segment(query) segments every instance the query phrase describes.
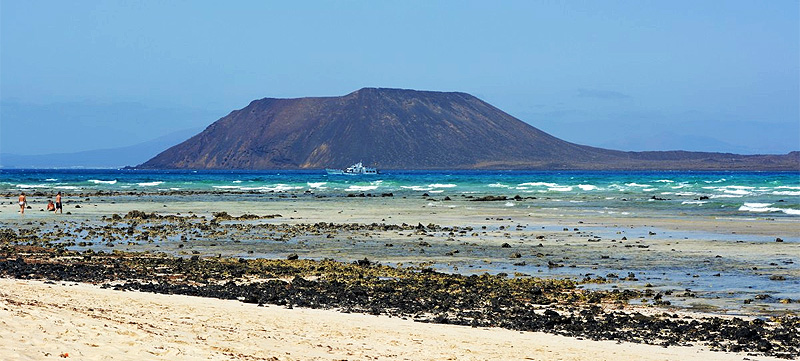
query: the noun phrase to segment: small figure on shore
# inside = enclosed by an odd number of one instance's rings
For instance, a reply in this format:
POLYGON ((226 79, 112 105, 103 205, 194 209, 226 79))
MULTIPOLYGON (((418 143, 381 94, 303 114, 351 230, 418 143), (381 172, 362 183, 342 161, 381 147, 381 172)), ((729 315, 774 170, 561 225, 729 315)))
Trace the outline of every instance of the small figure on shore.
POLYGON ((55 205, 52 200, 48 200, 47 208, 46 206, 47 211, 55 211, 55 205))
POLYGON ((55 208, 53 210, 54 213, 59 212, 59 213, 63 213, 62 200, 62 196, 60 191, 59 191, 56 196, 55 208))
POLYGON ((20 214, 24 215, 25 208, 27 205, 27 200, 26 196, 24 192, 21 192, 20 197, 19 195, 20 214))

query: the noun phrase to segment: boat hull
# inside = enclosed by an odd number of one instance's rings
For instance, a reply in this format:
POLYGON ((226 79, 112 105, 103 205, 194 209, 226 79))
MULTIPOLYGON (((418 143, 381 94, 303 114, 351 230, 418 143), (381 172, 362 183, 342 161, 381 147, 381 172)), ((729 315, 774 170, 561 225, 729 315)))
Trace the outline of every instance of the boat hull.
POLYGON ((380 174, 376 168, 364 167, 362 163, 360 162, 345 169, 338 169, 326 168, 327 175, 375 175, 380 174))

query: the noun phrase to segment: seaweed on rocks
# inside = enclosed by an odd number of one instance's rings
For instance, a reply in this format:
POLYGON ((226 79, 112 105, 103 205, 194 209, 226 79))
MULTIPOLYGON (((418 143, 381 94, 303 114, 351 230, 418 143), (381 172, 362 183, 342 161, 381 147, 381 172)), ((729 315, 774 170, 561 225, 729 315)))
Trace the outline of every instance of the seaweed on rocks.
POLYGON ((487 196, 486 196, 475 198, 470 199, 470 201, 503 201, 507 200, 507 196, 499 196, 489 195, 487 196))
POLYGON ((670 346, 700 343, 719 351, 746 352, 788 358, 800 357, 800 317, 786 316, 770 320, 710 317, 684 318, 666 313, 650 315, 614 310, 602 306, 624 303, 629 300, 656 296, 654 292, 632 290, 590 291, 579 288, 576 281, 527 277, 513 278, 487 274, 470 276, 440 273, 427 268, 401 268, 385 266, 367 259, 348 264, 331 260, 280 259, 186 258, 163 255, 118 252, 104 253, 67 251, 59 248, 31 247, 14 243, 21 235, 0 231, 0 275, 7 277, 96 283, 112 289, 219 298, 261 305, 270 304, 291 307, 305 307, 405 317, 419 321, 481 327, 493 326, 522 331, 540 331, 597 340, 613 340, 670 346))

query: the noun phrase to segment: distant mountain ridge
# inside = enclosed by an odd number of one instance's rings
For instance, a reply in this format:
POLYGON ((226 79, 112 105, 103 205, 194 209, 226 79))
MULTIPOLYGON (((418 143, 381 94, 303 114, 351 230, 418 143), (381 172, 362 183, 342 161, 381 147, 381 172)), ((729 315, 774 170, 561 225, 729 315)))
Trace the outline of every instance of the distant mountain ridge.
POLYGON ((163 149, 178 144, 199 131, 196 127, 170 133, 152 140, 124 147, 64 153, 33 155, 22 155, 6 153, 0 153, 0 168, 12 169, 61 168, 118 168, 143 162, 157 154, 163 149))
POLYGON ((319 169, 327 167, 343 167, 359 161, 383 169, 576 169, 599 170, 607 169, 708 170, 800 170, 800 152, 792 152, 786 155, 743 155, 716 153, 676 151, 662 152, 625 152, 575 144, 554 137, 520 120, 469 94, 457 92, 441 92, 378 88, 364 88, 341 97, 318 97, 287 99, 265 98, 251 102, 247 107, 232 112, 189 139, 164 151, 136 168, 187 169, 319 169))

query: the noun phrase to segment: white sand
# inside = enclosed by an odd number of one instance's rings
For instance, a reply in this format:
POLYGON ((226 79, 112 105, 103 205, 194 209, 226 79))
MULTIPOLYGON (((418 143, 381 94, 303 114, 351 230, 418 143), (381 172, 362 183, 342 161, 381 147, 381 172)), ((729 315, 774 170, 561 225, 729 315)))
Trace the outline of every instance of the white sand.
POLYGON ((0 360, 27 360, 60 359, 68 354, 68 359, 91 360, 143 360, 147 359, 192 360, 444 360, 705 360, 768 360, 772 358, 709 351, 701 347, 663 347, 638 344, 583 340, 541 333, 418 323, 389 317, 339 313, 335 311, 284 308, 275 306, 263 307, 231 301, 193 297, 107 290, 92 285, 68 283, 46 284, 40 281, 0 279, 0 360))

